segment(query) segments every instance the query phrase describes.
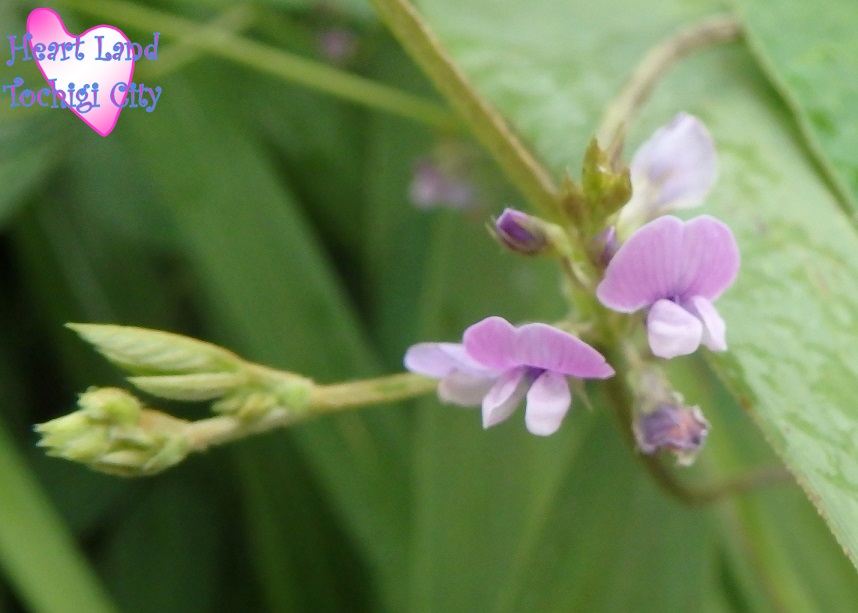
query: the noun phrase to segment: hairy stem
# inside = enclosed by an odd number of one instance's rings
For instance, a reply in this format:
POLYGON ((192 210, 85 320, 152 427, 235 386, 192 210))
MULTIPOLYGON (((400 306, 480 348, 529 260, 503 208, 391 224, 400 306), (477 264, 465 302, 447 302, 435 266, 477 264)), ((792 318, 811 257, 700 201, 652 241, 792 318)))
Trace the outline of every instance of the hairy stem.
POLYGON ((446 53, 436 35, 432 32, 412 5, 406 0, 370 0, 394 35, 440 91, 460 114, 475 136, 494 158, 511 181, 540 213, 549 218, 559 218, 557 189, 547 170, 524 145, 505 120, 476 90, 465 75, 446 53))
MULTIPOLYGON (((792 476, 783 466, 768 466, 754 469, 742 474, 714 482, 700 485, 691 485, 684 482, 665 466, 657 456, 638 453, 637 458, 663 492, 680 502, 689 506, 702 506, 718 502, 731 497, 773 485, 795 483, 792 476)), ((614 413, 626 441, 630 448, 636 447, 632 426, 635 417, 633 392, 623 377, 615 377, 606 382, 614 413)), ((627 365, 641 358, 635 354, 627 342, 623 348, 627 365)), ((619 355, 614 355, 611 363, 619 363, 619 355)))
POLYGON ((184 429, 192 451, 202 451, 212 446, 222 444, 310 419, 321 415, 349 410, 370 405, 377 405, 412 398, 436 390, 437 380, 409 373, 404 373, 385 377, 328 385, 319 385, 313 389, 308 407, 298 412, 277 406, 258 419, 247 420, 231 416, 220 416, 189 422, 184 429))
POLYGON ((174 15, 118 0, 60 0, 61 3, 101 18, 114 20, 143 30, 158 32, 194 48, 303 86, 373 108, 401 116, 445 130, 454 130, 458 123, 456 117, 445 108, 433 102, 372 81, 322 63, 301 57, 239 36, 227 30, 208 24, 201 24, 174 15))
POLYGON ((735 16, 717 16, 708 18, 696 24, 684 27, 651 49, 639 63, 621 91, 608 108, 598 132, 598 141, 604 143, 610 157, 616 157, 621 147, 625 128, 633 119, 656 85, 674 65, 687 56, 699 50, 737 38, 742 33, 740 21, 735 16))

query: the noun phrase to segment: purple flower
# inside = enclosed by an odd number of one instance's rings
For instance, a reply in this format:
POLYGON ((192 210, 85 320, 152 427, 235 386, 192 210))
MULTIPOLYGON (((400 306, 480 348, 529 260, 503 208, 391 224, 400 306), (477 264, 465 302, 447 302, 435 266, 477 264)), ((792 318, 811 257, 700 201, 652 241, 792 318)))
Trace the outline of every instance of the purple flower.
POLYGON ((713 140, 703 123, 695 117, 686 113, 679 113, 669 124, 660 128, 635 152, 630 167, 633 194, 631 200, 621 210, 618 224, 624 228, 633 228, 671 210, 696 206, 702 202, 713 186, 717 177, 717 157, 713 140))
POLYGON ((651 454, 665 449, 674 453, 679 464, 690 465, 694 460, 708 435, 710 426, 697 406, 690 407, 674 404, 662 404, 652 411, 638 416, 634 423, 634 433, 639 448, 643 453, 651 454))
POLYGON ((349 62, 356 55, 358 46, 358 36, 351 30, 341 27, 332 27, 323 30, 317 34, 317 46, 322 56, 327 59, 336 64, 344 64, 349 62))
POLYGON ((604 278, 597 288, 597 297, 607 308, 628 314, 647 307, 647 326, 650 348, 655 355, 666 358, 693 353, 701 343, 715 351, 726 350, 725 324, 712 303, 734 282, 740 263, 739 250, 731 230, 717 219, 703 215, 686 222, 671 216, 661 217, 640 228, 619 249, 608 265, 604 278))
POLYGON ((614 371, 598 351, 570 334, 546 324, 536 323, 515 327, 500 317, 489 317, 469 327, 463 335, 463 343, 421 343, 410 348, 405 355, 405 366, 411 371, 440 379, 439 395, 442 400, 464 406, 482 405, 482 416, 484 429, 498 424, 510 416, 523 398, 527 397, 526 426, 531 433, 544 436, 552 434, 557 430, 571 405, 572 397, 566 377, 603 379, 613 376, 614 371))

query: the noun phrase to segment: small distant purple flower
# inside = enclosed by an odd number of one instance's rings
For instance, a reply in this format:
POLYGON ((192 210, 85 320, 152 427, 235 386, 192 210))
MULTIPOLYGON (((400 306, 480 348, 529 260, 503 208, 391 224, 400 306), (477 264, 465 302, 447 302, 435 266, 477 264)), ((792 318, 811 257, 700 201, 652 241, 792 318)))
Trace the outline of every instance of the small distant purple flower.
POLYGON ((405 355, 405 367, 414 372, 441 379, 438 390, 441 400, 464 406, 482 405, 483 427, 487 428, 497 424, 509 417, 525 396, 527 400, 525 421, 528 429, 533 434, 547 436, 556 432, 571 405, 572 397, 566 377, 605 379, 614 375, 614 371, 598 351, 570 334, 543 323, 527 324, 517 328, 500 317, 489 317, 469 327, 463 335, 463 343, 421 343, 410 348, 405 355))
POLYGON ((647 327, 650 348, 655 355, 667 358, 693 353, 701 343, 714 351, 726 350, 725 323, 712 303, 735 281, 740 263, 739 249, 731 230, 717 219, 703 215, 686 222, 671 216, 660 217, 640 228, 619 249, 608 265, 604 278, 597 288, 597 297, 607 307, 618 312, 629 313, 648 308, 647 327))
POLYGON ((651 412, 638 415, 634 423, 634 432, 638 447, 643 453, 650 454, 665 450, 673 452, 681 465, 691 465, 708 436, 710 426, 697 406, 688 407, 676 404, 662 404, 651 412))
POLYGON ((709 193, 717 177, 717 156, 713 140, 705 126, 698 118, 686 113, 679 113, 669 124, 660 128, 635 152, 630 165, 630 173, 632 185, 632 198, 621 210, 618 224, 624 228, 632 228, 673 210, 699 205, 709 193))
POLYGON ((358 48, 358 36, 351 30, 341 27, 332 27, 320 31, 317 35, 317 44, 319 51, 323 57, 336 64, 343 64, 347 63, 354 58, 358 48))
POLYGON ((458 176, 449 168, 444 167, 435 160, 430 158, 421 158, 414 164, 414 171, 409 191, 410 198, 413 204, 419 208, 427 209, 438 206, 449 206, 455 208, 465 208, 473 204, 475 200, 475 190, 473 185, 463 177, 458 176))

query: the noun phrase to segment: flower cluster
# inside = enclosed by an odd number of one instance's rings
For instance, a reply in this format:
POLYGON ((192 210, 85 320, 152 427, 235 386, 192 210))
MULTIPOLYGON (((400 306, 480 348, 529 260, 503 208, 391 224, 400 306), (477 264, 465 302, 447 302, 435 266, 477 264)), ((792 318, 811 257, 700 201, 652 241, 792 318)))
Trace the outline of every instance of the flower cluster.
MULTIPOLYGON (((702 203, 717 178, 717 160, 713 140, 700 120, 682 112, 672 122, 656 131, 635 153, 628 171, 632 196, 621 209, 606 210, 587 259, 601 277, 588 286, 602 306, 625 315, 644 310, 648 345, 653 357, 668 359, 693 353, 701 344, 713 351, 726 351, 726 325, 713 303, 736 279, 740 262, 739 248, 728 226, 707 214, 686 221, 664 214, 702 203)), ((515 327, 500 317, 489 317, 466 329, 461 343, 421 343, 410 348, 404 359, 408 370, 439 379, 438 394, 443 401, 466 406, 481 406, 485 429, 507 419, 526 396, 525 422, 530 433, 549 436, 557 430, 573 401, 567 379, 602 379, 614 376, 614 370, 597 350, 564 330, 538 322, 515 327)), ((685 463, 693 459, 708 432, 708 425, 697 407, 684 407, 678 394, 658 389, 664 401, 640 401, 634 428, 639 449, 645 453, 670 449, 685 463)), ((575 269, 575 260, 566 237, 581 229, 568 229, 508 208, 495 222, 494 235, 503 246, 522 255, 551 255, 567 259, 567 269, 575 269)), ((581 202, 593 206, 593 189, 584 176, 585 187, 571 193, 572 211, 581 211, 581 202)), ((604 184, 622 185, 609 176, 604 184)))

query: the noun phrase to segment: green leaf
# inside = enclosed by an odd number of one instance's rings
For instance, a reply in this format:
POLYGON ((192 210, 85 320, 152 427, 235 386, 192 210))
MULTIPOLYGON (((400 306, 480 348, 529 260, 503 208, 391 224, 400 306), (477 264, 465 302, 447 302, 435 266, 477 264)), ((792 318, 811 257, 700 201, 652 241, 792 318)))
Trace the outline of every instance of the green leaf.
POLYGON ((794 114, 804 138, 851 207, 853 215, 858 211, 858 166, 855 155, 855 143, 858 139, 858 110, 854 107, 858 96, 858 82, 854 77, 858 70, 858 45, 855 41, 855 33, 858 28, 858 4, 850 0, 835 0, 827 2, 823 11, 813 4, 799 0, 731 0, 740 10, 749 44, 765 72, 794 114))
POLYGON ((233 564, 229 562, 230 569, 224 568, 225 560, 221 553, 229 537, 229 528, 224 502, 229 499, 220 492, 198 481, 199 473, 192 479, 185 469, 178 469, 165 477, 150 482, 132 497, 118 520, 100 561, 107 583, 115 594, 123 612, 177 611, 196 612, 210 611, 217 607, 218 587, 221 576, 234 572, 233 564))
MULTIPOLYGON (((795 473, 852 558, 858 551, 858 506, 855 502, 858 463, 852 450, 851 434, 858 430, 858 412, 850 394, 858 371, 855 313, 858 309, 858 238, 792 131, 784 108, 765 86, 746 49, 736 48, 704 53, 687 61, 661 84, 629 138, 633 146, 681 109, 696 113, 710 125, 722 156, 722 178, 706 211, 722 217, 735 231, 745 262, 738 283, 718 303, 728 326, 729 353, 712 361, 744 406, 755 417, 775 449, 795 473)), ((629 1, 558 3, 549 0, 521 3, 435 1, 420 4, 428 21, 444 45, 484 96, 494 103, 557 174, 565 167, 576 168, 605 108, 646 50, 686 22, 712 13, 720 7, 708 2, 670 2, 644 7, 629 1)), ((661 558, 644 570, 667 589, 670 572, 660 573, 661 558)), ((804 585, 791 601, 798 603, 815 601, 804 585)), ((760 564, 779 564, 764 549, 760 564)), ((465 549, 449 549, 447 559, 457 559, 465 549)), ((498 293, 483 291, 483 304, 498 293)), ((442 580, 432 594, 442 594, 442 580)))
POLYGON ((33 611, 39 613, 63 612, 71 610, 98 613, 116 610, 63 523, 19 454, 15 443, 0 422, 0 564, 22 600, 33 611))

